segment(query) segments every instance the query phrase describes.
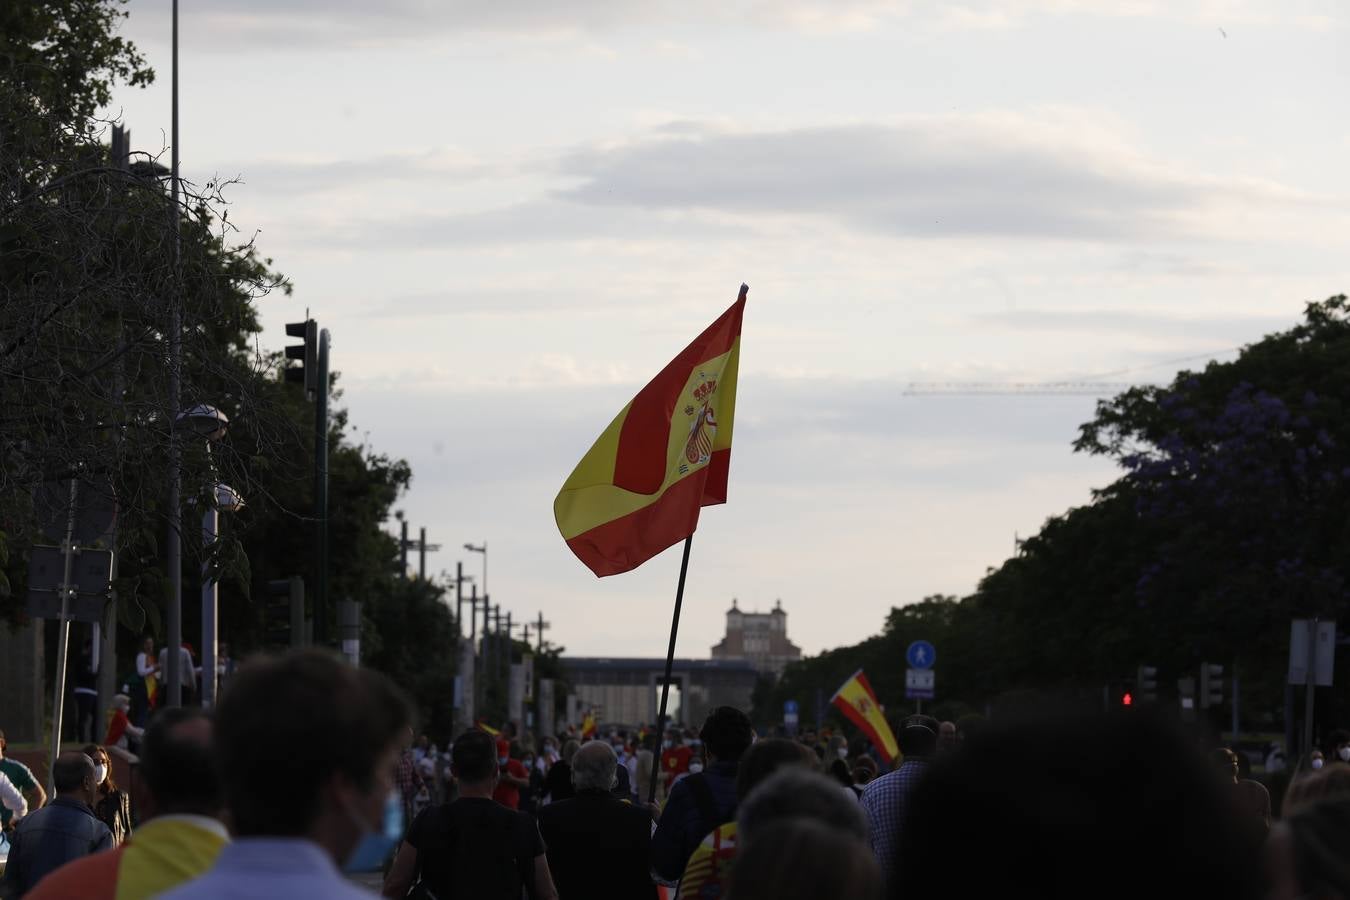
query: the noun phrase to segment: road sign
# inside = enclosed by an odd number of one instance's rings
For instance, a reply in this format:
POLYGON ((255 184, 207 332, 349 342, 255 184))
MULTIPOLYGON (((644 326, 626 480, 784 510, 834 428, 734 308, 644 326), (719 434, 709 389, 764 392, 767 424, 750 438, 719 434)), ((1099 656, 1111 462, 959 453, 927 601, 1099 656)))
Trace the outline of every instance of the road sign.
MULTIPOLYGON (((67 616, 74 621, 101 622, 104 606, 110 586, 112 563, 112 551, 87 549, 80 549, 72 562, 71 577, 75 593, 68 599, 67 616)), ((34 617, 59 620, 61 613, 61 595, 59 590, 64 573, 64 558, 60 548, 39 545, 32 548, 29 565, 28 581, 27 612, 34 617)))
POLYGON ((930 669, 919 669, 911 668, 906 670, 906 699, 933 699, 935 695, 935 673, 930 669))
POLYGON ((926 670, 932 668, 936 659, 936 652, 933 644, 924 640, 917 640, 910 644, 906 653, 906 660, 912 669, 926 670))
POLYGON ((1319 686, 1331 686, 1333 681, 1336 640, 1336 620, 1320 620, 1296 619, 1291 621, 1291 632, 1288 683, 1292 685, 1307 685, 1310 662, 1314 672, 1314 685, 1319 686), (1315 645, 1310 641, 1311 625, 1316 621, 1316 634, 1315 645))

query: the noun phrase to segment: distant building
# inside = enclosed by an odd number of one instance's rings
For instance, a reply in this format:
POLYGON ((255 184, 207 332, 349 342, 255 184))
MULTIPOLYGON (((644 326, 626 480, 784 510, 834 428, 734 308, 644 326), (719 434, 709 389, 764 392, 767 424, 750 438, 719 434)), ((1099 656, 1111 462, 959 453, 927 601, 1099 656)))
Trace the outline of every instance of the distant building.
POLYGON ((740 610, 737 601, 733 598, 733 606, 727 613, 725 638, 711 649, 711 657, 716 660, 745 660, 757 671, 780 675, 788 663, 801 659, 801 649, 788 640, 786 633, 786 614, 778 600, 770 613, 747 613, 740 610))

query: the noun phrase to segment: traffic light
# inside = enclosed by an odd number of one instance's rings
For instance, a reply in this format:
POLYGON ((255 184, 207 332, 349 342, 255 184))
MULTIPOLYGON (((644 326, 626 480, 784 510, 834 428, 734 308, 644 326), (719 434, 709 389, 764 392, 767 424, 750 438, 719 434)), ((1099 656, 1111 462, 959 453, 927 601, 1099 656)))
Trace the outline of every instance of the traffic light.
POLYGON ((1200 680, 1199 699, 1201 707, 1205 708, 1221 706, 1224 701, 1224 666, 1217 664, 1202 663, 1200 667, 1200 680))
POLYGON ((289 578, 268 581, 264 611, 264 641, 269 646, 275 648, 298 647, 304 644, 304 583, 301 577, 293 576, 289 578))
POLYGON ((1121 705, 1125 707, 1129 707, 1133 706, 1134 699, 1132 693, 1127 690, 1123 694, 1121 700, 1121 705))
POLYGON ((1145 703, 1152 703, 1157 701, 1157 694, 1158 686, 1157 679, 1158 671, 1157 666, 1141 665, 1137 668, 1136 685, 1140 702, 1145 703))
POLYGON ((302 322, 286 324, 285 329, 289 337, 303 338, 304 343, 299 345, 286 345, 285 350, 286 359, 298 359, 302 361, 300 367, 288 367, 284 369, 286 382, 303 383, 307 399, 312 400, 317 396, 319 375, 317 362, 318 344, 318 330, 316 320, 308 319, 302 322))

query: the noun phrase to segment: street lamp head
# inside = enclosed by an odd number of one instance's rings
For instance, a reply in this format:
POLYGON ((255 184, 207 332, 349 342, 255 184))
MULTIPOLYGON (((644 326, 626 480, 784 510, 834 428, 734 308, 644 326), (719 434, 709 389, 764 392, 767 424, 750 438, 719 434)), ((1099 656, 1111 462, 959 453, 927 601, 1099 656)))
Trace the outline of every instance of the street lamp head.
POLYGON ((480 546, 476 546, 470 543, 465 543, 463 548, 469 551, 486 554, 486 545, 480 546))
POLYGON ((241 495, 232 488, 224 484, 216 484, 216 507, 220 510, 228 512, 237 512, 243 508, 245 504, 241 495))
POLYGON ((215 407, 205 404, 198 404, 179 413, 175 423, 176 427, 210 441, 220 440, 225 435, 229 422, 228 417, 215 407))

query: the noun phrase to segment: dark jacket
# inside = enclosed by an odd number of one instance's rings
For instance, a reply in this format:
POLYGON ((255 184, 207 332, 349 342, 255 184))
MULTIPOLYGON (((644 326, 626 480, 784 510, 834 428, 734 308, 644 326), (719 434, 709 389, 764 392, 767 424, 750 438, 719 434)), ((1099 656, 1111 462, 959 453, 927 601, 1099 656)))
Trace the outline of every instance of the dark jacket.
POLYGON ((650 877, 647 863, 650 850, 651 818, 647 809, 616 799, 601 790, 583 790, 573 798, 545 806, 539 812, 539 826, 545 842, 549 867, 561 900, 586 899, 642 900, 656 897, 656 888, 650 877))
POLYGON ((81 801, 59 795, 51 803, 21 820, 15 830, 3 878, 0 882, 0 897, 11 900, 31 890, 42 877, 70 861, 113 846, 112 836, 107 826, 96 818, 91 809, 81 801))
POLYGON ((691 855, 705 836, 718 826, 734 818, 736 803, 736 777, 739 763, 718 761, 702 772, 685 777, 673 787, 651 842, 651 868, 666 881, 675 882, 679 880, 691 855), (695 780, 701 781, 708 788, 712 801, 711 808, 705 811, 696 794, 695 780))

